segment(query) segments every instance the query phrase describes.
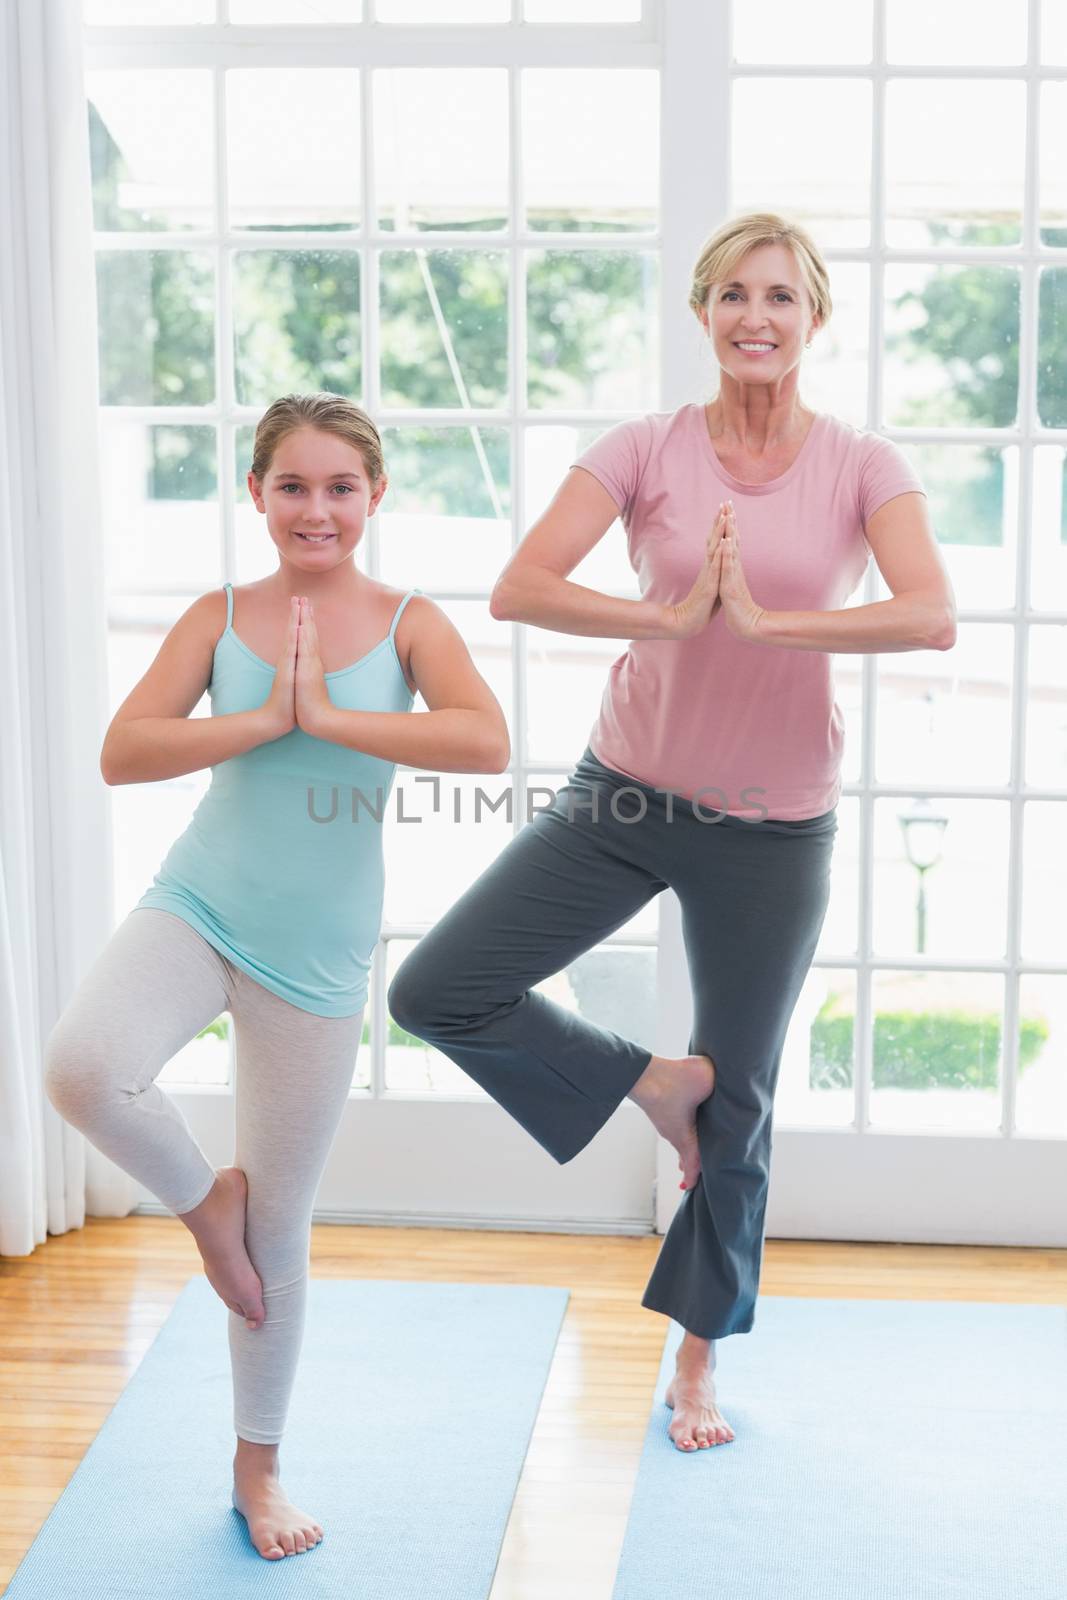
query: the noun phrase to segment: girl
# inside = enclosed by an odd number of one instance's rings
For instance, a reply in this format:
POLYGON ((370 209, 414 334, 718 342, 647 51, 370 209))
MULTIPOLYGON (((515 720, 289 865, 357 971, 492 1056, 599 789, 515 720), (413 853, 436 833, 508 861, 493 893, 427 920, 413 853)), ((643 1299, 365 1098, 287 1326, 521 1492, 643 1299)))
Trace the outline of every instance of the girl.
POLYGON ((380 819, 399 762, 433 770, 500 773, 511 755, 505 716, 446 614, 416 589, 403 594, 363 574, 353 556, 387 485, 378 430, 363 410, 336 394, 284 396, 271 405, 257 426, 248 487, 278 552, 278 570, 265 580, 206 593, 178 619, 151 666, 115 714, 104 741, 100 767, 107 783, 147 782, 212 767, 211 786, 141 900, 116 931, 55 1026, 46 1046, 46 1091, 61 1114, 180 1217, 196 1239, 209 1281, 228 1307, 236 1434, 233 1499, 260 1554, 271 1560, 306 1550, 322 1539, 322 1526, 286 1499, 278 1476, 278 1453, 303 1334, 313 1200, 351 1085, 384 889, 380 819), (175 1103, 153 1083, 166 1060, 225 1009, 233 1017, 236 1045, 236 1164, 217 1171, 208 1163, 175 1103), (343 814, 329 826, 331 789, 366 795, 355 823, 343 814), (207 688, 212 715, 189 718, 207 688), (410 716, 416 691, 429 710, 410 716))

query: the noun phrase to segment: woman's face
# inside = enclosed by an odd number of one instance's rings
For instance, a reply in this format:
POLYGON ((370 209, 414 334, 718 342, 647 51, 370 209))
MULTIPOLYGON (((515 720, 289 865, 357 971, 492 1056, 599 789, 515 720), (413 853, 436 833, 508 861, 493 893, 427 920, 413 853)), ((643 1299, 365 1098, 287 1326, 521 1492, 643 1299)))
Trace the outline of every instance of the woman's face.
POLYGON ((779 382, 799 362, 814 322, 810 302, 793 252, 783 244, 754 247, 736 266, 728 281, 712 284, 702 320, 712 340, 719 366, 741 383, 779 382))
POLYGON ((354 445, 334 434, 305 425, 283 437, 261 486, 250 472, 247 483, 258 510, 266 515, 267 527, 284 560, 308 572, 331 568, 351 555, 361 539, 367 519, 384 494, 388 481, 384 475, 373 488, 361 454, 354 445))

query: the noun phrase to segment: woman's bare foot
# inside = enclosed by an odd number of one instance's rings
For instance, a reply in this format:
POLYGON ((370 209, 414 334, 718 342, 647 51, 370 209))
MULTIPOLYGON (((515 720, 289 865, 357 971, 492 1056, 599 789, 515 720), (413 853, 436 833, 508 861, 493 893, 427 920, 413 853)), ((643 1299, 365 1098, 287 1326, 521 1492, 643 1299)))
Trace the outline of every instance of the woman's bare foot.
POLYGON ((197 1242, 209 1283, 230 1310, 244 1317, 249 1328, 258 1328, 265 1319, 261 1281, 247 1253, 245 1238, 247 1180, 243 1170, 232 1166, 219 1169, 213 1189, 200 1205, 180 1215, 180 1220, 188 1226, 197 1242))
POLYGON ((286 1555, 306 1552, 323 1539, 323 1527, 288 1500, 280 1484, 277 1467, 277 1446, 258 1445, 238 1438, 238 1447, 234 1459, 234 1486, 232 1496, 234 1507, 245 1517, 251 1539, 259 1554, 267 1559, 279 1559, 286 1555))
POLYGON ((669 1428, 669 1435, 678 1450, 691 1451, 731 1441, 736 1436, 717 1407, 714 1377, 714 1342, 699 1339, 687 1333, 677 1353, 675 1375, 666 1391, 665 1400, 675 1413, 669 1428))
POLYGON ((700 1172, 700 1161, 695 1122, 696 1107, 713 1093, 716 1068, 708 1055, 693 1055, 678 1059, 653 1056, 648 1066, 628 1095, 646 1112, 659 1133, 671 1143, 679 1154, 679 1167, 683 1175, 680 1186, 684 1191, 694 1187, 700 1172))

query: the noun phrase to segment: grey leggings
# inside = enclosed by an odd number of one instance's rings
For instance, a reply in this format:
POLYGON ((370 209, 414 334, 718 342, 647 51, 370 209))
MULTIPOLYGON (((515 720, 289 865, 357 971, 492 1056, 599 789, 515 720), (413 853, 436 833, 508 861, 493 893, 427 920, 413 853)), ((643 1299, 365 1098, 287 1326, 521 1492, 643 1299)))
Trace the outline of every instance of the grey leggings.
POLYGON ((537 815, 418 944, 398 970, 389 989, 389 1010, 399 1024, 442 1050, 495 1098, 561 1164, 573 1158, 599 1130, 648 1066, 651 1051, 565 1010, 531 989, 620 927, 668 885, 679 895, 694 1011, 689 1051, 709 1054, 717 1068, 714 1094, 698 1108, 697 1127, 702 1171, 696 1187, 686 1192, 666 1236, 641 1303, 706 1339, 751 1331, 760 1270, 771 1148, 772 1103, 788 1024, 814 954, 828 901, 836 810, 798 821, 702 820, 689 802, 605 768, 587 749, 551 807, 537 815))
POLYGON ((45 1088, 49 1098, 64 1118, 178 1215, 197 1207, 214 1185, 215 1169, 200 1149, 177 1105, 153 1081, 169 1058, 226 1009, 232 1015, 236 1041, 234 1164, 246 1172, 248 1187, 246 1247, 262 1283, 266 1321, 250 1330, 239 1313, 229 1312, 229 1340, 234 1389, 234 1426, 239 1437, 257 1443, 278 1443, 282 1437, 303 1336, 313 1201, 353 1078, 363 1014, 331 1019, 298 1009, 239 970, 180 917, 154 908, 136 908, 124 919, 84 979, 47 1040, 45 1088))

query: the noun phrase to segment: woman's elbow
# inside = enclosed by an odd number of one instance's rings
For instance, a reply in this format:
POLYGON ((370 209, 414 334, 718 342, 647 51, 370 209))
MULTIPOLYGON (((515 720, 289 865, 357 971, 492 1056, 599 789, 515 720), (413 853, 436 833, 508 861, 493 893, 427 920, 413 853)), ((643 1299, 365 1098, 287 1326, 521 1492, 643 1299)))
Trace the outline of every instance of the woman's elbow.
POLYGON ((490 615, 496 620, 506 621, 511 620, 516 620, 508 598, 507 591, 502 581, 498 581, 491 593, 489 604, 490 615))

